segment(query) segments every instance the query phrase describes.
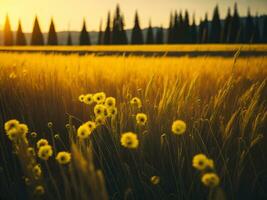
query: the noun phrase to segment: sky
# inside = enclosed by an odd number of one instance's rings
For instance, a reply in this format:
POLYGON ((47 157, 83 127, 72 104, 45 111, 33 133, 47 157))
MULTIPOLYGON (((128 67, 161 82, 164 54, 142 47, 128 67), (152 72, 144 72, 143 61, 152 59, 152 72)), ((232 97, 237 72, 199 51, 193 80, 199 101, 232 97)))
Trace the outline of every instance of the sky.
POLYGON ((106 18, 108 11, 114 12, 117 3, 119 4, 124 15, 125 19, 126 28, 132 28, 133 24, 135 11, 138 10, 142 28, 147 27, 150 19, 153 26, 161 26, 168 27, 170 12, 176 10, 178 11, 188 9, 190 14, 196 13, 195 14, 198 23, 200 18, 204 16, 205 12, 208 12, 210 19, 212 16, 212 12, 215 5, 218 4, 219 6, 221 17, 225 17, 227 10, 227 6, 233 8, 235 1, 237 1, 240 15, 242 16, 246 15, 248 6, 249 8, 250 6, 252 14, 258 13, 259 15, 263 14, 267 14, 267 0, 0 0, 0 29, 2 29, 6 15, 9 15, 11 22, 11 26, 13 30, 17 30, 18 19, 21 19, 24 32, 32 32, 33 22, 36 15, 38 16, 42 32, 47 32, 48 30, 51 17, 54 19, 57 31, 72 30, 80 31, 84 17, 86 20, 88 31, 98 31, 101 19, 103 22, 103 27, 105 26, 106 18))

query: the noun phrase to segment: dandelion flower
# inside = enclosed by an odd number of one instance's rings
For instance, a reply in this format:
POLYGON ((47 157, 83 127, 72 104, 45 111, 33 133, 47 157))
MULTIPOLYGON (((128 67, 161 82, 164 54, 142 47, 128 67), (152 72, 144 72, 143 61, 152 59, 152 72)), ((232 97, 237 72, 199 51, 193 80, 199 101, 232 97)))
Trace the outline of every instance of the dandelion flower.
POLYGON ((40 177, 42 173, 42 171, 39 165, 35 165, 32 171, 33 171, 33 172, 36 177, 40 177))
POLYGON ((105 102, 106 96, 107 95, 103 92, 99 92, 99 93, 94 94, 93 98, 94 100, 97 104, 101 104, 105 102))
POLYGON ((105 117, 101 115, 100 115, 96 117, 95 121, 96 125, 101 125, 105 124, 105 117))
POLYGON ((67 152, 63 151, 61 152, 59 152, 56 157, 56 161, 57 160, 59 164, 66 164, 70 162, 71 158, 71 154, 67 152))
POLYGON ((52 128, 53 127, 53 123, 52 122, 48 122, 47 126, 48 124, 48 128, 52 128))
POLYGON ((145 125, 147 121, 147 115, 143 113, 138 113, 136 116, 136 120, 138 125, 145 125))
POLYGON ((84 96, 84 100, 83 100, 85 104, 91 105, 94 101, 93 99, 93 95, 92 94, 88 94, 84 96))
POLYGON ((19 138, 19 133, 17 129, 15 128, 13 128, 7 132, 7 135, 10 140, 13 141, 19 138))
POLYGON ((87 125, 92 132, 96 127, 96 123, 92 121, 89 121, 84 124, 87 125))
POLYGON ((141 101, 138 97, 135 97, 131 99, 130 104, 133 105, 137 106, 139 108, 143 107, 142 106, 142 102, 141 101))
POLYGON ((127 133, 123 133, 121 136, 121 140, 120 138, 121 144, 121 145, 127 148, 131 148, 133 149, 138 147, 139 143, 138 139, 136 134, 132 132, 125 132, 127 133))
POLYGON ((84 98, 85 96, 83 94, 78 97, 78 98, 80 102, 84 102, 84 98))
POLYGON ((106 106, 105 108, 105 106, 101 104, 97 104, 96 106, 95 104, 94 111, 95 116, 104 115, 105 115, 106 106))
POLYGON ((180 120, 177 120, 173 122, 172 127, 172 131, 174 134, 181 135, 186 131, 186 123, 184 121, 180 120))
POLYGON ((207 159, 206 155, 202 154, 198 154, 194 156, 192 162, 192 166, 197 169, 199 170, 203 170, 206 169, 208 161, 208 157, 207 159))
POLYGON ((48 160, 50 156, 51 157, 53 153, 52 147, 49 145, 44 145, 46 146, 41 146, 38 152, 38 157, 44 160, 48 160))
POLYGON ((115 107, 110 107, 112 108, 108 108, 107 112, 108 110, 108 116, 113 116, 117 115, 117 108, 115 107))
POLYGON ((105 105, 108 109, 109 108, 115 107, 116 103, 116 99, 113 97, 110 97, 106 98, 105 103, 105 105))
POLYGON ((15 128, 17 128, 19 124, 19 121, 15 119, 13 119, 8 121, 7 121, 4 126, 5 131, 7 132, 12 129, 15 128))
POLYGON ((38 149, 43 146, 48 145, 48 141, 45 139, 40 139, 37 143, 37 147, 38 149))
POLYGON ((24 137, 26 137, 26 135, 29 131, 28 126, 25 124, 19 124, 19 126, 17 127, 19 134, 23 136, 24 137))
POLYGON ((220 179, 216 173, 207 173, 203 175, 201 179, 202 183, 206 186, 212 188, 213 188, 219 185, 220 181, 220 179))
POLYGON ((91 133, 91 131, 87 125, 85 124, 84 124, 80 126, 77 131, 77 137, 81 139, 85 139, 88 138, 91 133))
POLYGON ((39 185, 35 187, 34 193, 38 195, 43 195, 45 191, 43 186, 41 185, 39 185))
POLYGON ((160 180, 160 177, 158 176, 152 176, 150 179, 151 183, 154 185, 155 185, 159 184, 160 180))

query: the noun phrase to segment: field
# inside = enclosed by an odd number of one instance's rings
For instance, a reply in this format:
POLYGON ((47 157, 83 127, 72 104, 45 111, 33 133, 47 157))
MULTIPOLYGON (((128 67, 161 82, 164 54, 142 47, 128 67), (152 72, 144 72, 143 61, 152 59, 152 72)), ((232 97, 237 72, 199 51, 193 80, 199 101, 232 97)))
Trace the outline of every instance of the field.
MULTIPOLYGON (((0 199, 104 199, 215 199, 267 199, 267 78, 267 57, 221 57, 187 57, 97 56, 91 55, 81 56, 73 54, 69 55, 52 54, 8 53, 0 52, 0 123, 2 130, 0 137, 0 199), (115 97, 117 113, 111 114, 99 121, 94 108, 96 104, 84 100, 81 95, 94 94, 104 92, 107 97, 115 97), (4 129, 4 123, 12 119, 16 119, 27 125, 29 129, 24 137, 9 138, 4 129), (52 147, 53 155, 47 159, 43 159, 36 144, 42 138, 47 140, 52 147), (202 170, 191 161, 196 154, 204 154, 215 163, 202 170), (86 121, 95 121, 97 125, 86 139, 81 139, 81 129, 86 121), (138 144, 122 144, 121 138, 124 132, 136 133, 138 144), (56 158, 59 151, 71 152, 71 162, 62 165, 56 158), (172 128, 175 120, 186 123, 186 128, 178 133, 172 128), (204 182, 203 178, 207 172, 218 175, 219 181, 204 182), (136 120, 137 113, 143 113, 148 117, 143 124, 136 120), (41 172, 37 173, 32 169, 37 165, 41 172), (138 97, 137 105, 132 99, 138 97), (29 148, 35 153, 29 155, 29 148)), ((265 51, 267 47, 263 45, 252 47, 259 50, 265 51)), ((210 51, 216 47, 210 46, 205 48, 210 51)), ((229 50, 227 46, 218 50, 229 50)), ((153 47, 143 47, 148 51, 153 47)), ((233 46, 230 50, 239 50, 233 46)), ((183 47, 186 52, 190 47, 183 47)), ((168 47, 169 52, 173 47, 168 47)))

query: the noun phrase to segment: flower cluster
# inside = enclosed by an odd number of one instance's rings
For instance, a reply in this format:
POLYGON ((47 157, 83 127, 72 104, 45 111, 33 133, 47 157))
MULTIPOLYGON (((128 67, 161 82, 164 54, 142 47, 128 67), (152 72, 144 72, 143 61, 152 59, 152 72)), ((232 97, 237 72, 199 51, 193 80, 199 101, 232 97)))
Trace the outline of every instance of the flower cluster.
POLYGON ((7 121, 4 126, 5 131, 8 137, 11 141, 15 141, 19 139, 23 139, 26 143, 27 141, 27 133, 29 132, 28 127, 26 124, 23 124, 18 121, 19 120, 13 119, 8 121, 7 121))

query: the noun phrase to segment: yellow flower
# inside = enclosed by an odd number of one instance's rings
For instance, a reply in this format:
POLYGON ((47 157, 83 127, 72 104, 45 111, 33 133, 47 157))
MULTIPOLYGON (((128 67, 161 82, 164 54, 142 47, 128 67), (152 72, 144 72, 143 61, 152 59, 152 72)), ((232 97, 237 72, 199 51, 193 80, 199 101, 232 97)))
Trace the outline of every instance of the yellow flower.
POLYGON ((19 124, 19 121, 15 119, 13 119, 8 121, 7 121, 4 126, 5 131, 7 132, 12 129, 15 128, 17 128, 19 124))
POLYGON ((98 115, 100 116, 97 116, 95 120, 96 124, 97 125, 101 125, 105 124, 105 117, 102 115, 98 115))
POLYGON ((208 160, 209 159, 205 156, 207 155, 202 154, 198 154, 194 156, 192 162, 192 166, 197 169, 199 170, 203 170, 206 169, 208 160))
POLYGON ((85 139, 88 138, 91 133, 91 131, 87 125, 85 124, 84 124, 80 126, 77 131, 77 137, 81 139, 85 139))
POLYGON ((160 180, 160 177, 158 176, 152 176, 150 179, 151 183, 155 185, 159 184, 160 180))
POLYGON ((11 128, 13 129, 10 129, 7 133, 8 138, 12 141, 13 141, 19 138, 20 135, 19 134, 18 130, 15 128, 11 128))
POLYGON ((43 186, 39 185, 35 187, 35 189, 34 193, 38 195, 40 195, 44 194, 45 191, 43 186))
POLYGON ((220 181, 220 179, 216 173, 207 173, 203 175, 201 179, 202 183, 206 186, 212 188, 213 188, 219 185, 220 181))
POLYGON ((132 132, 125 132, 127 133, 123 133, 121 136, 121 140, 120 138, 121 144, 121 145, 127 148, 137 148, 139 144, 139 142, 136 134, 132 132))
POLYGON ((139 108, 143 107, 142 106, 142 102, 141 101, 138 97, 135 97, 131 99, 130 104, 133 105, 137 106, 139 108))
POLYGON ((180 120, 177 120, 173 122, 172 127, 172 131, 174 134, 181 135, 186 131, 186 123, 184 121, 180 120))
POLYGON ((34 148, 30 147, 29 148, 28 146, 27 151, 30 156, 35 156, 35 152, 34 148))
POLYGON ((45 139, 40 139, 37 143, 37 147, 38 149, 43 146, 48 145, 48 141, 45 139))
POLYGON ((115 107, 110 107, 112 108, 108 108, 108 116, 113 116, 117 115, 117 108, 115 107))
POLYGON ((143 113, 138 113, 136 116, 136 120, 138 125, 145 125, 147 121, 147 115, 143 113))
POLYGON ((99 93, 94 94, 93 98, 94 100, 97 104, 101 104, 105 102, 106 96, 107 95, 103 92, 99 92, 99 93))
POLYGON ((106 98, 105 103, 105 105, 108 109, 109 108, 115 107, 116 103, 116 99, 113 97, 110 97, 106 98))
POLYGON ((104 115, 105 115, 106 106, 105 108, 105 106, 101 104, 97 104, 96 106, 95 104, 94 111, 95 116, 104 115))
POLYGON ((46 146, 41 146, 39 149, 38 153, 38 157, 44 160, 48 160, 49 158, 50 157, 51 157, 53 153, 52 148, 50 145, 44 145, 46 146))
POLYGON ((27 134, 29 130, 27 125, 25 124, 19 124, 19 126, 17 128, 19 132, 19 134, 20 134, 25 137, 26 137, 26 133, 27 134))
POLYGON ((42 173, 42 171, 39 165, 35 165, 32 171, 33 171, 33 172, 36 177, 40 177, 42 173))
POLYGON ((36 132, 32 132, 31 135, 34 139, 35 138, 37 137, 37 133, 36 132))
POLYGON ((59 164, 66 164, 70 162, 71 158, 71 154, 67 152, 63 151, 61 152, 59 152, 56 157, 56 161, 57 160, 59 164))
POLYGON ((93 97, 93 95, 92 94, 88 94, 84 96, 84 103, 90 105, 94 102, 93 97))
POLYGON ((83 94, 78 97, 78 98, 80 102, 84 102, 84 98, 85 96, 83 94))
POLYGON ((211 169, 214 169, 214 161, 212 159, 208 159, 207 162, 207 167, 211 169))
POLYGON ((89 121, 84 124, 87 125, 92 132, 96 127, 96 123, 92 121, 89 121))

